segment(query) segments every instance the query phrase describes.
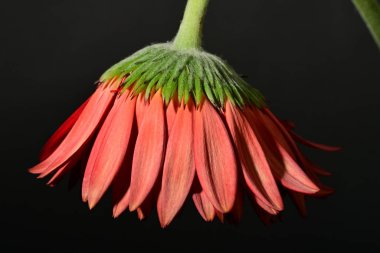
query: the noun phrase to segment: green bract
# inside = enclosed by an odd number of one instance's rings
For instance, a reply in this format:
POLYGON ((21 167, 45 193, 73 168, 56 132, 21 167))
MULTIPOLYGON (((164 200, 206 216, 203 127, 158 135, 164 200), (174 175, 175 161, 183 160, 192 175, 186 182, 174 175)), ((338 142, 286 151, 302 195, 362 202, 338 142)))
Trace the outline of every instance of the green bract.
POLYGON ((212 104, 219 108, 223 108, 226 100, 227 99, 236 105, 242 107, 247 104, 253 104, 260 107, 264 104, 264 99, 260 92, 252 87, 235 72, 228 64, 218 57, 204 51, 197 49, 175 49, 170 42, 162 44, 156 44, 143 49, 114 65, 101 76, 100 81, 104 81, 109 80, 115 77, 126 77, 122 85, 123 90, 131 88, 134 95, 144 92, 147 99, 154 92, 161 89, 163 98, 167 104, 174 96, 178 96, 178 100, 187 103, 191 95, 198 106, 204 97, 207 97, 212 104))

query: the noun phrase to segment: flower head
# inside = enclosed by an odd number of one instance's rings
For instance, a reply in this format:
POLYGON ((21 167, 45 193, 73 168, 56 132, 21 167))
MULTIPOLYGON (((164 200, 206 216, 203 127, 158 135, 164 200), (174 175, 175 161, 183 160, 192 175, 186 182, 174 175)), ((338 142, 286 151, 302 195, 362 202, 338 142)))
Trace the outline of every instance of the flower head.
POLYGON ((141 219, 146 217, 155 205, 161 225, 166 227, 177 214, 187 199, 192 199, 200 215, 207 221, 213 220, 216 214, 222 220, 226 217, 236 221, 240 220, 243 209, 243 197, 246 193, 252 199, 258 214, 265 221, 269 221, 284 209, 281 192, 288 191, 301 211, 305 212, 304 196, 325 196, 333 191, 321 183, 317 176, 329 174, 310 162, 301 152, 296 142, 327 151, 334 151, 339 149, 307 141, 294 133, 292 125, 275 117, 265 104, 263 96, 243 80, 231 67, 218 57, 208 53, 199 48, 188 48, 188 43, 180 39, 173 42, 149 46, 113 66, 103 74, 94 94, 68 118, 46 144, 41 154, 41 162, 29 170, 40 177, 51 176, 48 185, 54 185, 66 174, 70 172, 70 178, 82 180, 82 198, 92 209, 110 188, 113 195, 113 213, 116 218, 127 209, 137 212, 141 219), (186 45, 183 49, 177 45, 186 45))

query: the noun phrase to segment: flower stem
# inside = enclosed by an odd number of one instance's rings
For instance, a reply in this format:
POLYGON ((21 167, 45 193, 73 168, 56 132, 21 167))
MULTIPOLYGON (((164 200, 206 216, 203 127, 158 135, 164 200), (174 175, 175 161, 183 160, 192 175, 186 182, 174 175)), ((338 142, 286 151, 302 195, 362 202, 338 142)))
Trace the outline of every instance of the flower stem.
POLYGON ((364 20, 371 33, 379 48, 380 48, 380 6, 378 0, 352 0, 357 9, 364 20))
POLYGON ((194 48, 198 49, 201 48, 202 40, 202 35, 203 21, 206 11, 209 0, 188 0, 183 19, 180 26, 179 30, 173 42, 173 46, 178 49, 187 49, 194 48))

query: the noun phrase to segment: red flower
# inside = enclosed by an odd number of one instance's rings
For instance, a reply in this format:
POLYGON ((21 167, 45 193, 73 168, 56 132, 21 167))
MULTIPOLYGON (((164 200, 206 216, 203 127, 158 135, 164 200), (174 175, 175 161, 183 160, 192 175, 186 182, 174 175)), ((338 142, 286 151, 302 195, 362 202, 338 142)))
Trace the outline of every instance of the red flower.
MULTIPOLYGON (((121 94, 119 90, 123 80, 115 79, 108 82, 101 83, 94 94, 61 126, 48 142, 42 152, 41 157, 42 162, 29 171, 43 177, 52 175, 48 185, 54 185, 68 172, 80 175, 77 170, 85 169, 82 186, 82 197, 92 209, 110 187, 113 191, 114 217, 119 216, 127 207, 131 211, 138 210, 140 218, 144 218, 156 202, 159 219, 162 226, 168 225, 179 211, 187 198, 191 196, 199 212, 205 220, 212 221, 216 213, 220 216, 231 213, 237 221, 241 217, 243 192, 248 192, 260 209, 266 211, 266 215, 277 215, 284 208, 278 184, 287 189, 300 209, 304 212, 304 195, 323 196, 330 194, 333 190, 321 184, 316 175, 328 175, 328 173, 312 164, 303 156, 296 145, 295 140, 312 147, 328 151, 336 151, 337 148, 311 143, 294 134, 290 127, 276 118, 266 107, 259 109, 254 106, 237 107, 226 101, 225 111, 219 111, 205 98, 197 108, 191 97, 186 105, 173 100, 166 106, 159 90, 147 101, 141 96, 132 96, 130 88, 121 94)), ((264 217, 264 212, 259 211, 260 215, 264 217)))
POLYGON ((270 112, 261 94, 244 80, 223 60, 201 49, 200 23, 209 0, 189 0, 180 30, 173 42, 153 45, 143 49, 113 66, 102 75, 97 90, 57 131, 46 144, 41 154, 41 162, 29 171, 42 177, 51 176, 48 185, 54 185, 69 171, 72 183, 82 178, 82 198, 92 209, 108 189, 112 188, 113 198, 113 213, 116 218, 127 209, 137 212, 140 219, 145 218, 156 204, 160 223, 164 227, 170 223, 190 195, 203 220, 212 221, 216 215, 223 221, 225 217, 239 222, 243 209, 243 195, 248 192, 261 219, 267 223, 284 209, 281 192, 288 191, 301 212, 305 213, 305 196, 325 196, 332 193, 332 189, 323 185, 316 176, 330 174, 311 163, 300 151, 296 142, 327 151, 335 151, 339 148, 320 145, 303 139, 294 133, 291 124, 279 120, 270 112))

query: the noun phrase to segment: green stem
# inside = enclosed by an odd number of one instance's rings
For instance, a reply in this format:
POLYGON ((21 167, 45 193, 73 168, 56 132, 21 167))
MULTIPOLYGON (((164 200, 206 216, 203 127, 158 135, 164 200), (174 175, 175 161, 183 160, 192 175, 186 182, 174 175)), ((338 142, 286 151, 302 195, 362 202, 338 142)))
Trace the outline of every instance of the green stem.
POLYGON ((174 40, 173 45, 175 48, 180 49, 201 48, 202 40, 202 35, 203 21, 206 11, 209 0, 188 0, 183 19, 180 26, 179 30, 174 40))
POLYGON ((364 20, 371 33, 379 48, 380 48, 380 6, 378 0, 352 0, 357 9, 364 20))

